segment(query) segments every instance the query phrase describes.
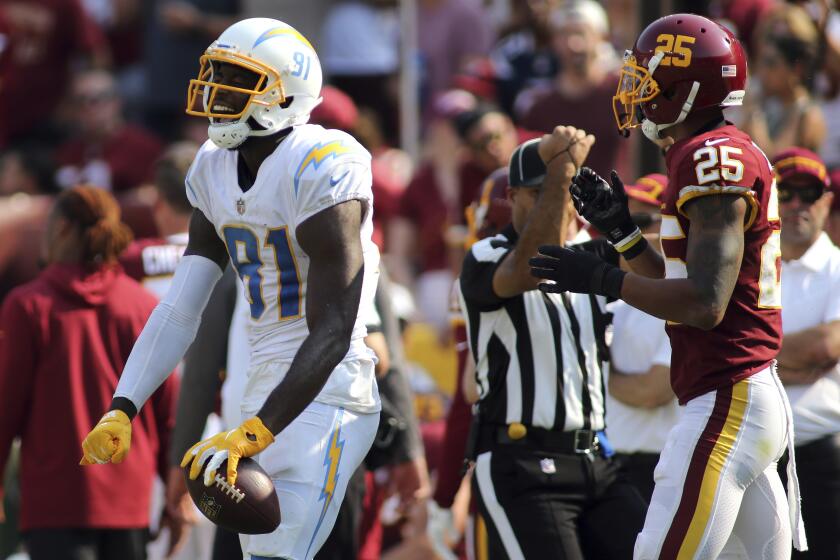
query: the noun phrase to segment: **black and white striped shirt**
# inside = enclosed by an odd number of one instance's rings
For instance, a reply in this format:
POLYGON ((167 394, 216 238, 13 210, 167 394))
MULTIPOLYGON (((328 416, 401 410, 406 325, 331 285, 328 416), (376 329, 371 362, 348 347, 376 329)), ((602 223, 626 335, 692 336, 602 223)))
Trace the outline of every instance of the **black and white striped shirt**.
POLYGON ((509 424, 516 423, 561 431, 583 429, 604 430, 604 386, 603 369, 608 358, 604 334, 609 321, 604 297, 573 293, 546 294, 536 289, 508 299, 497 297, 492 288, 493 276, 498 266, 515 245, 517 238, 515 230, 510 226, 499 235, 481 240, 473 245, 465 258, 460 280, 461 304, 466 321, 470 348, 476 364, 476 378, 480 397, 479 412, 482 423, 509 424))

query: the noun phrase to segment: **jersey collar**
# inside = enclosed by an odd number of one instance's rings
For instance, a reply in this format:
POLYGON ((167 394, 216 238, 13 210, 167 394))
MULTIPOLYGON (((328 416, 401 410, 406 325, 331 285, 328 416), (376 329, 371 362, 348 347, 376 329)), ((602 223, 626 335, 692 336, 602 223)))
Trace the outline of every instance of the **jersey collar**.
POLYGON ((824 231, 811 246, 806 251, 800 258, 790 262, 796 263, 814 272, 820 271, 827 263, 830 257, 831 253, 835 248, 827 235, 824 231))

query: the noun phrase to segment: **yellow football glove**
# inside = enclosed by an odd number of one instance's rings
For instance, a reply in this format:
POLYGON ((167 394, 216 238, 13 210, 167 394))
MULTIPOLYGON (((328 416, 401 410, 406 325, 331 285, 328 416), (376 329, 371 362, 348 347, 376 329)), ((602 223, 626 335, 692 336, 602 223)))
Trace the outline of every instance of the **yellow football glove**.
POLYGON ((204 483, 207 487, 212 485, 218 468, 224 460, 228 459, 227 470, 227 480, 229 484, 234 485, 237 477, 237 468, 240 458, 252 456, 260 452, 274 442, 274 437, 257 416, 244 421, 239 428, 213 436, 194 445, 185 453, 180 466, 185 467, 192 462, 189 473, 189 478, 195 480, 200 473, 202 466, 209 459, 204 476, 204 483))
POLYGON ((84 465, 112 463, 121 463, 130 449, 131 439, 131 422, 126 413, 120 410, 112 410, 105 414, 82 442, 83 456, 79 464, 84 465))

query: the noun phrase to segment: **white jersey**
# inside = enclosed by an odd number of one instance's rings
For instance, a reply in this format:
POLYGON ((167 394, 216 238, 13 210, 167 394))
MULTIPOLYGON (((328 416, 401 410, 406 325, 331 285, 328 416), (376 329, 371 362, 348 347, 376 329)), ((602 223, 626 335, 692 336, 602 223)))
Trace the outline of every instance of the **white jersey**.
MULTIPOLYGON (((611 304, 609 308, 613 313, 613 332, 611 348, 612 362, 616 368, 626 374, 644 374, 654 365, 670 366, 671 352, 670 343, 664 328, 665 322, 619 300, 611 304)), ((679 418, 680 411, 676 399, 653 409, 644 409, 623 404, 607 393, 607 437, 617 452, 626 453, 646 452, 651 453, 661 453, 669 432, 679 418)))
MULTIPOLYGON (((361 234, 365 270, 360 311, 371 307, 378 276, 379 252, 372 240, 372 221, 371 156, 355 139, 346 133, 313 125, 302 125, 294 128, 263 163, 251 188, 244 193, 238 183, 238 151, 220 149, 208 140, 200 149, 187 175, 187 194, 191 204, 205 215, 226 245, 232 264, 240 277, 249 306, 248 341, 251 353, 250 368, 273 362, 291 362, 309 332, 305 315, 309 258, 297 242, 296 231, 300 224, 320 211, 349 200, 360 200, 367 203, 361 234)), ((338 366, 316 400, 365 412, 378 411, 379 401, 371 366, 369 379, 358 379, 358 369, 338 366)), ((373 360, 373 354, 362 341, 366 334, 364 317, 358 316, 353 330, 350 348, 342 363, 373 360)))

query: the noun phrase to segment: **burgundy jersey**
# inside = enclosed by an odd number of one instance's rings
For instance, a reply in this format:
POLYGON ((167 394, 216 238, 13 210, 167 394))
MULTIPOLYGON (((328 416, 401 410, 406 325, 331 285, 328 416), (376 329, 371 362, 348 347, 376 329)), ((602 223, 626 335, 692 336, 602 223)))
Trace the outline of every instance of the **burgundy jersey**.
POLYGON ((140 283, 160 299, 166 294, 173 274, 186 248, 187 236, 185 234, 171 236, 167 239, 149 238, 137 240, 131 243, 120 257, 120 261, 126 273, 140 283))
POLYGON ((744 226, 744 250, 742 263, 735 287, 721 323, 710 331, 670 322, 666 327, 672 346, 671 384, 681 404, 704 393, 733 384, 765 368, 776 356, 781 346, 781 283, 780 223, 774 174, 767 158, 748 136, 731 124, 675 143, 666 154, 669 182, 663 197, 661 242, 666 261, 666 278, 686 278, 687 239, 691 226, 684 207, 685 203, 697 197, 733 193, 742 195, 748 202, 747 220, 744 226))

